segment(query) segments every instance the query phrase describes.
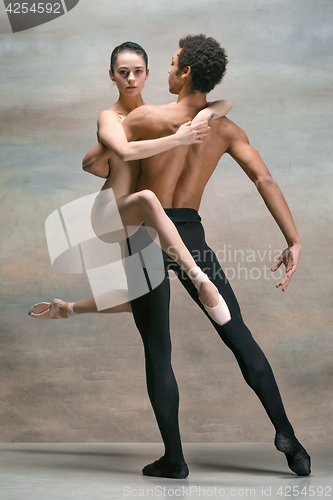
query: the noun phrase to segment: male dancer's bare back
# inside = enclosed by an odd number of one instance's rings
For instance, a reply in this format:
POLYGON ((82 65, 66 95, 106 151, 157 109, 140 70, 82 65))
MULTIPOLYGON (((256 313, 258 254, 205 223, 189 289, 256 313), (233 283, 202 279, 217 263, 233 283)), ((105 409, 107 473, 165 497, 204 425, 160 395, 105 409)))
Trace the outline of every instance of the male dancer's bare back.
MULTIPOLYGON (((180 147, 141 161, 141 173, 136 190, 151 189, 157 196, 164 208, 177 208, 186 207, 198 210, 204 189, 220 158, 227 150, 231 142, 231 134, 232 130, 236 131, 237 127, 226 118, 210 121, 211 132, 202 144, 180 147)), ((129 140, 160 137, 172 134, 184 120, 192 120, 197 113, 206 106, 206 102, 195 106, 186 104, 182 102, 157 107, 147 106, 139 108, 133 112, 123 124, 129 140), (140 129, 136 132, 136 120, 140 129), (140 118, 144 116, 144 124, 140 118)))
MULTIPOLYGON (((205 187, 224 153, 229 153, 243 169, 248 176, 255 184, 258 190, 283 233, 292 252, 288 253, 286 264, 286 274, 277 285, 285 291, 297 267, 301 248, 300 240, 287 204, 278 186, 258 153, 250 144, 244 131, 226 117, 209 121, 211 131, 203 143, 197 145, 183 146, 167 151, 141 161, 141 172, 136 190, 148 189, 154 192, 164 208, 191 208, 198 210, 205 187)), ((191 120, 202 109, 207 106, 206 95, 199 92, 179 97, 179 102, 166 105, 156 106, 145 105, 131 112, 124 122, 124 128, 129 141, 158 138, 174 133, 184 120, 191 120)), ((276 264, 281 265, 282 259, 276 264)))
MULTIPOLYGON (((256 150, 250 146, 246 134, 234 123, 225 117, 210 121, 211 132, 202 144, 179 147, 141 161, 141 172, 136 191, 148 189, 154 192, 177 228, 188 249, 197 255, 197 264, 205 270, 227 303, 232 319, 222 326, 209 319, 221 338, 234 354, 246 381, 259 397, 276 431, 275 444, 278 450, 284 452, 291 470, 300 475, 310 475, 310 457, 295 437, 293 429, 286 415, 276 382, 268 361, 243 321, 237 301, 213 251, 206 245, 198 211, 205 186, 223 154, 228 152, 237 162, 254 183, 287 240, 288 246, 272 269, 277 269, 283 262, 286 266, 286 274, 277 285, 284 291, 297 267, 301 245, 291 214, 282 194, 256 150)), ((181 478, 188 476, 188 469, 183 456, 178 423, 178 389, 171 365, 171 347, 169 327, 169 309, 170 291, 167 273, 162 284, 147 294, 131 302, 134 319, 142 337, 145 349, 147 384, 149 395, 165 447, 165 455, 158 460, 144 467, 143 474, 151 476, 181 478)), ((191 119, 207 105, 206 94, 192 90, 190 68, 178 72, 178 61, 179 49, 173 58, 169 79, 170 92, 180 95, 177 103, 159 106, 141 106, 129 114, 123 124, 128 141, 158 138, 174 133, 181 124, 191 119)), ((175 263, 165 254, 165 267, 173 270, 194 301, 203 309, 194 285, 175 263)))

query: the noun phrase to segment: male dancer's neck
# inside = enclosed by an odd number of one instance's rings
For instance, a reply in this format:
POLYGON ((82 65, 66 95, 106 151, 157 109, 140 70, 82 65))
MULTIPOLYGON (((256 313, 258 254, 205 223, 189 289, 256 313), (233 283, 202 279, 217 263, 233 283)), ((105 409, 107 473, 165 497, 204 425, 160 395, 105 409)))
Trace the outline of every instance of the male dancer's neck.
POLYGON ((207 97, 207 94, 197 91, 193 91, 190 87, 185 85, 181 90, 179 94, 177 102, 185 105, 189 107, 192 107, 198 110, 198 111, 204 108, 208 105, 206 97, 207 97))

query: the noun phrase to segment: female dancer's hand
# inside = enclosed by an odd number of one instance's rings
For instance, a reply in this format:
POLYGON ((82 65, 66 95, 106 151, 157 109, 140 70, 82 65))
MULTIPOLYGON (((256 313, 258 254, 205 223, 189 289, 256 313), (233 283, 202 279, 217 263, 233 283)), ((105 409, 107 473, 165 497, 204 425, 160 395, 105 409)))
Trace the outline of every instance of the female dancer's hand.
POLYGON ((195 125, 199 123, 204 120, 208 122, 210 120, 215 117, 217 117, 217 115, 209 106, 199 111, 197 115, 194 117, 192 121, 193 125, 195 125))
POLYGON ((233 106, 231 102, 225 99, 223 99, 209 104, 207 107, 199 111, 197 115, 192 119, 192 125, 195 125, 203 120, 209 121, 215 118, 220 118, 218 117, 226 116, 233 106))
POLYGON ((285 291, 291 279, 291 277, 295 272, 297 268, 300 256, 301 250, 301 244, 295 244, 290 247, 286 248, 282 253, 271 269, 274 273, 283 263, 286 267, 286 272, 284 276, 276 285, 277 289, 282 285, 282 291, 285 291))
POLYGON ((179 145, 189 145, 195 143, 201 143, 210 131, 210 127, 208 127, 208 121, 202 121, 194 125, 189 121, 180 126, 175 135, 179 141, 179 145))

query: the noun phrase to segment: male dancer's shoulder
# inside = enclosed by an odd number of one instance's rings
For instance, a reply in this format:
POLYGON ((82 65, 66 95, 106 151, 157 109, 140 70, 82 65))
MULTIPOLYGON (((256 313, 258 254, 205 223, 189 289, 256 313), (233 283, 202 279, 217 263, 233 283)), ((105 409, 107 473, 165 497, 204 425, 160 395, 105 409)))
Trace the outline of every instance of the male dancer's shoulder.
POLYGON ((165 124, 166 120, 164 114, 163 109, 169 105, 156 106, 152 105, 142 105, 131 112, 126 118, 123 124, 127 137, 129 141, 156 138, 165 135, 165 124))
MULTIPOLYGON (((223 117, 214 121, 219 128, 219 134, 226 140, 228 147, 227 152, 230 152, 235 145, 240 142, 243 143, 249 143, 248 137, 244 131, 235 123, 226 117, 223 117)), ((214 122, 210 122, 210 126, 214 123, 214 122)))

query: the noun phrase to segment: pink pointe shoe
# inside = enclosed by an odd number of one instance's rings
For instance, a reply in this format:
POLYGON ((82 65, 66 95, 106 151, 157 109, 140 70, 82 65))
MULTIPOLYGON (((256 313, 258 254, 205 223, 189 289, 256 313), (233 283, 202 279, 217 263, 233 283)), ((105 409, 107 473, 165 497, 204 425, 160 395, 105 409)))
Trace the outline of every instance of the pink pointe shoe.
MULTIPOLYGON (((216 292, 218 295, 219 301, 217 305, 213 307, 210 307, 204 304, 199 296, 199 299, 203 305, 205 310, 212 319, 221 326, 225 324, 231 320, 230 312, 226 303, 216 287, 215 288, 216 292)), ((210 280, 206 274, 197 266, 196 266, 188 272, 188 274, 191 280, 199 292, 202 283, 210 280)))
POLYGON ((55 319, 65 319, 70 317, 76 314, 73 308, 74 303, 68 303, 56 298, 50 303, 43 302, 33 305, 29 311, 29 315, 34 318, 42 320, 55 319))

